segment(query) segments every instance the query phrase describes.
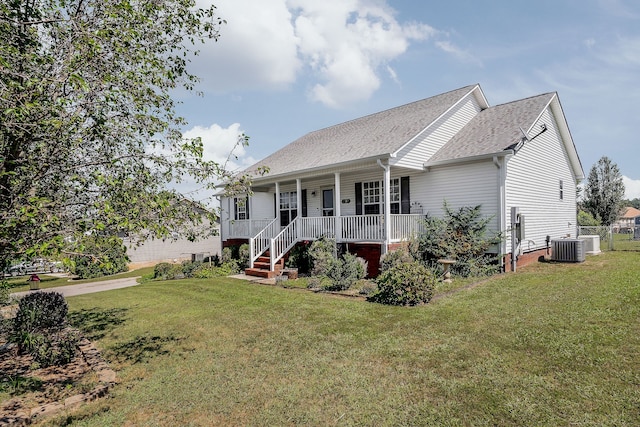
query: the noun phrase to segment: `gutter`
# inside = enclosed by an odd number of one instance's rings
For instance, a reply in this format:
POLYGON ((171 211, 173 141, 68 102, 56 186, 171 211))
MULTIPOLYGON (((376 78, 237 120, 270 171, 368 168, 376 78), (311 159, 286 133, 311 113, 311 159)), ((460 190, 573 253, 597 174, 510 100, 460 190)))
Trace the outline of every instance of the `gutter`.
MULTIPOLYGON (((282 182, 288 178, 293 179, 303 174, 312 173, 318 171, 340 168, 356 164, 365 163, 369 161, 376 161, 393 158, 396 156, 391 153, 384 153, 386 154, 372 156, 349 161, 340 163, 337 163, 310 168, 277 175, 267 175, 263 177, 252 177, 252 186, 256 183, 275 181, 279 181, 282 182)), ((332 173, 328 171, 327 174, 332 173)))
POLYGON ((514 155, 515 151, 512 149, 509 149, 498 152, 479 155, 468 157, 459 158, 453 159, 448 159, 439 161, 431 162, 427 162, 423 164, 423 168, 428 171, 431 167, 446 166, 444 165, 459 164, 470 163, 485 160, 493 160, 500 157, 505 157, 509 155, 514 155))

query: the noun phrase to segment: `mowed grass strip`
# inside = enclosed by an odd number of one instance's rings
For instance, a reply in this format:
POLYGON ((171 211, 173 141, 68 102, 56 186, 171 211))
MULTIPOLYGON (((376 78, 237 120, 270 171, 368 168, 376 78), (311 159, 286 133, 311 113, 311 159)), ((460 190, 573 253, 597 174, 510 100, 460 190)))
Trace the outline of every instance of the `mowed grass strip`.
POLYGON ((120 382, 112 391, 111 397, 88 405, 64 421, 71 425, 161 425, 438 425, 451 426, 528 425, 635 426, 640 418, 640 253, 612 252, 593 257, 581 264, 539 264, 501 276, 420 307, 390 307, 299 290, 259 285, 232 279, 150 282, 131 288, 68 299, 76 320, 95 333, 96 343, 118 373, 120 382))

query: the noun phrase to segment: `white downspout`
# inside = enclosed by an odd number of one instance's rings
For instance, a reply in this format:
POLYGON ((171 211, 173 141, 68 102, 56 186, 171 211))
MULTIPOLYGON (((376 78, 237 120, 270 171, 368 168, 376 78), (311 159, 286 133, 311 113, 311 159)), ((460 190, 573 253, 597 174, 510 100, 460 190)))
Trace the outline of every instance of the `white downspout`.
MULTIPOLYGON (((505 202, 506 194, 505 196, 506 187, 505 183, 506 179, 504 163, 505 159, 503 158, 501 163, 499 156, 493 156, 493 162, 498 170, 497 176, 498 182, 498 219, 497 217, 499 232, 504 236, 506 236, 506 227, 505 202)), ((503 255, 506 253, 506 239, 503 238, 499 245, 500 251, 503 255)), ((500 265, 502 269, 504 266, 504 257, 500 257, 500 265)))
POLYGON ((390 213, 390 165, 384 165, 380 159, 378 159, 377 164, 384 169, 383 190, 384 188, 384 239, 384 243, 382 249, 382 255, 386 254, 388 250, 390 231, 390 224, 391 220, 390 213))

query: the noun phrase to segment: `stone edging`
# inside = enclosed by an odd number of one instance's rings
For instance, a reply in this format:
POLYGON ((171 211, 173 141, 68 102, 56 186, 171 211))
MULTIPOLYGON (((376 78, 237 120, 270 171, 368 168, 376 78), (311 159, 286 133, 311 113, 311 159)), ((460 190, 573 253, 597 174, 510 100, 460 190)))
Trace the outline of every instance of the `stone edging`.
POLYGON ((95 400, 106 395, 111 387, 117 382, 115 372, 109 367, 93 344, 85 338, 82 338, 79 345, 79 349, 90 369, 97 373, 99 384, 92 390, 86 393, 78 394, 67 398, 62 401, 53 402, 26 410, 19 411, 13 416, 6 416, 0 419, 0 426, 25 426, 62 412, 74 409, 87 402, 95 400))

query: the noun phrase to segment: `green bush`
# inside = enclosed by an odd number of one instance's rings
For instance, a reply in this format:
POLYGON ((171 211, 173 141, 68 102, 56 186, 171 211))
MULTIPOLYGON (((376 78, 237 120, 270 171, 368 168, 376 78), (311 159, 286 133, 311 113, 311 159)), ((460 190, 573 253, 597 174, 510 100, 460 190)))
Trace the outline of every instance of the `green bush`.
POLYGON ((65 330, 58 331, 51 335, 43 336, 37 342, 30 352, 32 354, 34 362, 38 364, 40 367, 59 366, 65 365, 73 360, 77 352, 80 339, 79 334, 75 331, 65 329, 65 330))
POLYGON ((222 258, 221 256, 222 263, 224 263, 234 259, 233 251, 233 247, 224 247, 222 250, 222 258))
POLYGON ((240 246, 238 250, 238 262, 241 268, 248 268, 250 263, 250 245, 245 243, 240 246))
POLYGON ((68 306, 61 293, 53 292, 36 292, 24 296, 19 302, 17 314, 13 321, 12 329, 10 333, 10 340, 17 345, 20 353, 32 355, 34 361, 39 367, 58 366, 68 363, 75 357, 80 338, 77 332, 66 329, 68 306))
POLYGON ((393 251, 388 252, 382 256, 381 261, 380 271, 383 272, 388 270, 395 266, 400 264, 407 263, 415 261, 415 260, 408 251, 408 250, 404 248, 400 248, 393 251))
POLYGON ((129 259, 126 253, 126 248, 123 244, 121 239, 115 236, 104 237, 98 236, 86 236, 74 244, 73 251, 85 255, 77 255, 72 258, 71 267, 71 272, 82 278, 95 278, 127 271, 129 259))
POLYGON ((310 245, 307 241, 305 243, 294 246, 290 252, 288 258, 286 262, 286 267, 291 268, 297 268, 299 273, 304 274, 310 273, 311 269, 312 261, 309 253, 310 245))
POLYGON ((202 264, 202 262, 198 261, 183 261, 181 265, 182 269, 182 273, 186 278, 190 278, 194 277, 194 271, 198 269, 202 264))
POLYGON ((500 243, 501 239, 500 235, 488 235, 487 226, 491 218, 482 218, 480 214, 481 204, 474 207, 463 207, 457 210, 450 209, 446 202, 444 204, 445 216, 441 218, 427 217, 424 223, 424 231, 410 243, 410 252, 414 259, 419 260, 430 269, 442 271, 442 267, 437 261, 443 258, 449 258, 457 261, 450 269, 453 274, 465 277, 470 276, 480 276, 493 274, 499 271, 499 265, 497 256, 486 253, 491 247, 500 243))
POLYGON ((193 273, 193 277, 203 279, 218 277, 225 277, 231 275, 240 273, 240 269, 236 260, 232 260, 217 266, 210 267, 206 264, 201 264, 193 273))
POLYGON ((14 319, 14 329, 17 333, 39 331, 47 329, 62 329, 65 325, 68 312, 68 305, 61 293, 57 292, 37 292, 30 293, 21 298, 18 305, 17 313, 14 319))
POLYGON ((309 255, 311 262, 311 274, 314 276, 327 276, 334 263, 336 256, 336 245, 335 240, 323 237, 312 243, 309 249, 309 255))
POLYGON ((377 279, 378 291, 367 299, 371 301, 391 305, 406 305, 411 306, 424 303, 428 303, 432 297, 436 279, 432 272, 419 262, 412 262, 399 264, 380 274, 377 279))
POLYGON ((161 262, 163 263, 156 264, 154 267, 154 273, 153 278, 156 279, 167 279, 168 274, 172 267, 172 264, 165 262, 161 262))

